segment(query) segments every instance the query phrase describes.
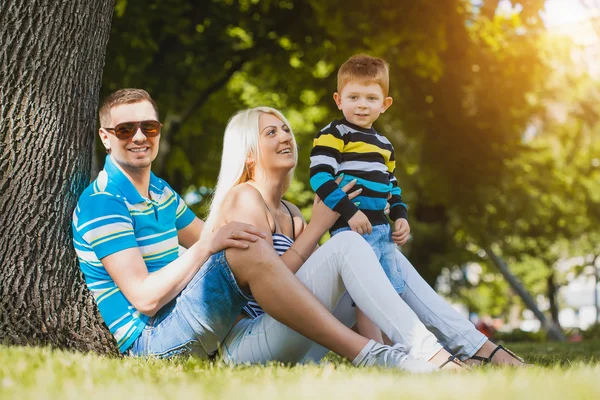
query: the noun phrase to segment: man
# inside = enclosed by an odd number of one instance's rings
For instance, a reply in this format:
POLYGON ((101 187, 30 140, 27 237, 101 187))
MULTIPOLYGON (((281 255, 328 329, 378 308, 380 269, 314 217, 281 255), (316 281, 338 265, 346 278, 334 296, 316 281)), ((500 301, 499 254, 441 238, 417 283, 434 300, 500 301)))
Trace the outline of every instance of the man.
MULTIPOLYGON (((289 270, 257 229, 247 224, 231 223, 200 240, 203 223, 187 207, 178 194, 151 172, 151 164, 158 152, 161 126, 156 104, 145 91, 138 89, 122 89, 110 95, 100 108, 100 138, 108 153, 104 169, 81 196, 73 217, 74 244, 87 285, 93 294, 103 319, 115 338, 121 352, 132 355, 166 356, 192 351, 202 356, 211 356, 235 322, 251 291, 266 312, 294 330, 360 365, 376 364, 407 369, 405 359, 390 346, 377 345, 349 329, 336 319, 289 270), (182 256, 178 256, 178 245, 188 248, 182 256)), ((331 211, 329 227, 339 215, 331 211)))

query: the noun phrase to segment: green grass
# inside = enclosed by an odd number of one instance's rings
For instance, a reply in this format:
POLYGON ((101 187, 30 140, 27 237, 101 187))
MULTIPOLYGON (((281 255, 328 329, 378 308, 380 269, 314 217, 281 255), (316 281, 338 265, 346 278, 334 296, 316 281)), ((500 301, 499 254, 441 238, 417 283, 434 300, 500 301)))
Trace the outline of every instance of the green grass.
POLYGON ((539 366, 530 369, 482 368, 464 373, 444 372, 426 376, 413 376, 402 372, 378 369, 357 369, 331 356, 332 362, 319 366, 302 366, 290 367, 274 364, 265 367, 253 366, 226 367, 191 358, 164 361, 152 359, 114 359, 95 355, 52 350, 47 348, 0 347, 0 399, 42 399, 46 398, 67 399, 174 399, 197 398, 220 399, 327 399, 402 398, 505 399, 509 398, 552 399, 600 399, 600 342, 586 342, 574 344, 514 344, 509 347, 539 366))

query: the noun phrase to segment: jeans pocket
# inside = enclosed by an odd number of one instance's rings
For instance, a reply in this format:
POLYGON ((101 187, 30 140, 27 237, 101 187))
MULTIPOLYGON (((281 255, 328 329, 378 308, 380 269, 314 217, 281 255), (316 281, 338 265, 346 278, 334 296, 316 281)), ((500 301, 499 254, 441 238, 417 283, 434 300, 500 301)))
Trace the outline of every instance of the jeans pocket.
POLYGON ((193 345, 198 343, 198 340, 192 339, 187 342, 175 345, 158 353, 152 353, 153 356, 159 358, 164 359, 169 358, 180 355, 184 355, 191 354, 193 351, 194 346, 193 345))

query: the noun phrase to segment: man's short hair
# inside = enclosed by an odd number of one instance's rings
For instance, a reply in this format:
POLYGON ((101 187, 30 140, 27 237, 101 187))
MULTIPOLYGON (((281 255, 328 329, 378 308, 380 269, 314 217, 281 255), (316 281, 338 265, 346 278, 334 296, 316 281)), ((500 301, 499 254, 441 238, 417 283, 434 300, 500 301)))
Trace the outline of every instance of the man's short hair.
POLYGON ((146 91, 142 89, 130 88, 124 88, 114 92, 105 98, 99 110, 99 118, 101 127, 108 128, 111 121, 111 109, 122 105, 138 103, 144 101, 150 102, 154 109, 158 119, 158 108, 156 103, 146 91))
POLYGON ((337 92, 341 93, 345 85, 351 82, 357 82, 363 84, 367 84, 376 83, 380 85, 383 91, 385 97, 388 95, 389 87, 389 67, 387 62, 380 58, 370 56, 362 54, 351 56, 339 69, 337 77, 337 92))

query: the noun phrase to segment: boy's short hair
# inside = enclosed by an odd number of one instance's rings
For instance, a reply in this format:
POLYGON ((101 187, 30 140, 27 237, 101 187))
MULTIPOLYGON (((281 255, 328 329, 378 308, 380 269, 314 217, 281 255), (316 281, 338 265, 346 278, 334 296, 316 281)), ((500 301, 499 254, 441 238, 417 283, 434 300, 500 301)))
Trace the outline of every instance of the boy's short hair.
POLYGON ((339 94, 347 83, 352 82, 358 82, 364 84, 378 83, 383 90, 384 96, 388 96, 389 86, 389 65, 383 59, 362 54, 351 56, 339 69, 337 77, 337 90, 339 94))
POLYGON ((105 98, 99 110, 99 118, 101 127, 107 128, 111 121, 111 114, 110 116, 111 109, 121 105, 138 103, 144 101, 150 102, 154 109, 158 119, 158 108, 156 103, 146 91, 142 89, 130 88, 124 88, 114 92, 105 98))

